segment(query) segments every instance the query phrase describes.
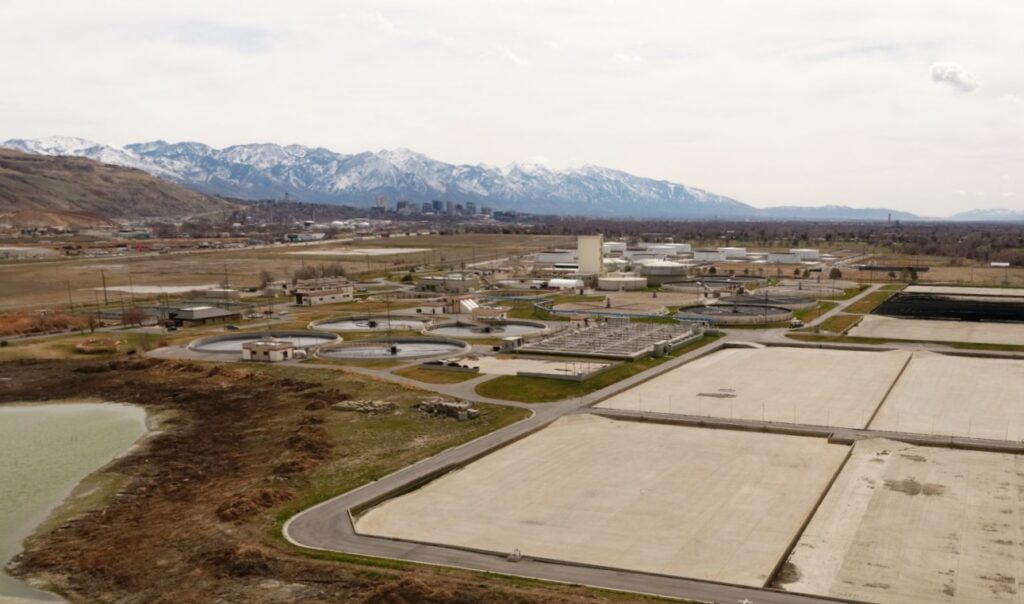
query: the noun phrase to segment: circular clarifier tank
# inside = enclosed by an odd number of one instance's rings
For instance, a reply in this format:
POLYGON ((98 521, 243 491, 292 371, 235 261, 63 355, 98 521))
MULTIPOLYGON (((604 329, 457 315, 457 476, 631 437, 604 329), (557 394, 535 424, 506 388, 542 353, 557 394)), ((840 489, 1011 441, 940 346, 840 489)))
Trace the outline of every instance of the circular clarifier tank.
POLYGON ((324 331, 306 330, 298 331, 275 331, 270 333, 264 332, 239 333, 201 338, 190 343, 189 348, 195 351, 213 353, 241 353, 242 347, 245 343, 267 339, 268 336, 274 339, 290 342, 298 349, 304 350, 336 342, 342 340, 336 334, 324 331))
POLYGON ((700 305, 681 307, 676 316, 680 319, 686 319, 696 317, 708 318, 721 325, 763 324, 789 320, 793 315, 793 311, 789 308, 761 305, 715 304, 704 306, 700 305))
POLYGON ((426 322, 414 318, 386 317, 371 316, 371 317, 329 319, 312 323, 309 327, 334 332, 373 332, 378 331, 382 332, 391 331, 421 331, 427 326, 426 322))
POLYGON ((455 355, 465 353, 471 348, 464 342, 446 338, 383 338, 344 343, 319 350, 318 355, 326 358, 350 360, 372 360, 405 359, 455 355))
POLYGON ((543 323, 527 321, 502 321, 504 322, 483 323, 450 322, 428 328, 425 332, 431 335, 459 338, 476 338, 522 336, 539 334, 547 331, 547 326, 543 323))

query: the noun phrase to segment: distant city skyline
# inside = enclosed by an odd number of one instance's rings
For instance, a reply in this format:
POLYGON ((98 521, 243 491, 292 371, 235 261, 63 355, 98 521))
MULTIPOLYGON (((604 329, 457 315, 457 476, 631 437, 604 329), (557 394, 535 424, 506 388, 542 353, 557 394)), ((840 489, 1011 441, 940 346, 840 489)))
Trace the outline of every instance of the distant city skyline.
POLYGON ((217 147, 254 142, 319 146, 346 153, 406 147, 450 163, 502 165, 530 161, 556 169, 589 163, 701 188, 757 206, 838 204, 859 207, 890 207, 932 217, 977 208, 1024 209, 1024 80, 1019 57, 1024 56, 1024 4, 993 2, 833 2, 823 1, 682 3, 656 2, 371 2, 207 3, 190 0, 166 4, 11 0, 0 5, 0 50, 13 59, 0 63, 0 139, 67 135, 114 145, 153 139, 200 141, 217 147))

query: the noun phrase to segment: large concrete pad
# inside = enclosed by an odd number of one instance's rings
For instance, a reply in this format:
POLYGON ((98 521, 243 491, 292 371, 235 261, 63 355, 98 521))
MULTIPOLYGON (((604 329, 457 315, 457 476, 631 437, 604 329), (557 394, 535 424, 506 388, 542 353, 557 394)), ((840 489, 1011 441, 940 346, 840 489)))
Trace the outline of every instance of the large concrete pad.
POLYGON ((386 502, 357 519, 359 533, 502 552, 521 551, 523 555, 756 586, 765 584, 849 451, 848 447, 829 444, 823 439, 693 428, 612 420, 584 414, 563 417, 547 428, 404 496, 386 502))
POLYGON ((1024 440, 1024 360, 976 358, 915 351, 911 361, 869 427, 873 429, 1006 440, 1024 440))
POLYGON ((921 447, 880 439, 858 441, 850 458, 797 544, 780 581, 785 590, 889 604, 1021 602, 1024 594, 1017 594, 1024 576, 1021 552, 1024 511, 1019 498, 1024 489, 1024 457, 1013 455, 921 447))
POLYGON ((872 352, 780 347, 757 349, 738 348, 721 350, 675 369, 601 402, 599 407, 768 421, 859 428, 865 427, 909 358, 911 353, 902 351, 872 352))
POLYGON ((848 334, 857 337, 928 341, 1024 345, 1024 324, 984 322, 972 322, 922 319, 905 319, 874 315, 866 315, 848 334))

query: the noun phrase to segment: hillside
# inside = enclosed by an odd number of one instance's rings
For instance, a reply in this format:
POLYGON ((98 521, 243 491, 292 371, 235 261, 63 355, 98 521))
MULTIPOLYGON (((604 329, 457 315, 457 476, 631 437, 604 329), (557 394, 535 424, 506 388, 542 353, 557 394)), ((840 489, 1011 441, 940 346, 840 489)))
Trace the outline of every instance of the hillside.
POLYGON ((156 219, 180 220, 187 217, 208 214, 218 214, 235 206, 228 202, 195 192, 179 185, 162 180, 137 169, 100 163, 86 158, 36 155, 0 148, 0 221, 18 226, 52 225, 75 226, 156 219))

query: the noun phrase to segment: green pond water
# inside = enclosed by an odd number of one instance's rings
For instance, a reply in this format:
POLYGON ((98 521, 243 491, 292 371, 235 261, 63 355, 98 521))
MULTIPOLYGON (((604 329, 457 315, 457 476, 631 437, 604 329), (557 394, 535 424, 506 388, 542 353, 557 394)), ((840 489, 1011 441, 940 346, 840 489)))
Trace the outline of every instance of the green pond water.
MULTIPOLYGON (((132 445, 146 431, 144 410, 139 407, 107 403, 61 403, 57 404, 0 404, 0 567, 20 551, 22 541, 69 495, 76 484, 132 445)), ((35 600, 56 600, 55 596, 36 590, 0 571, 0 602, 7 598, 25 598, 35 600)))

